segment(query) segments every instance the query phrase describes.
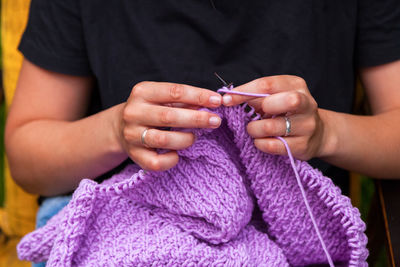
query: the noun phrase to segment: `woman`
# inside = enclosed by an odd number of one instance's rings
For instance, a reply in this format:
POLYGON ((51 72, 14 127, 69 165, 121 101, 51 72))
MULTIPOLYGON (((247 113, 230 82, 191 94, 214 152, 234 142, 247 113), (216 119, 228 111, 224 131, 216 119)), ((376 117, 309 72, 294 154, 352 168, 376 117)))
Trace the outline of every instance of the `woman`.
POLYGON ((72 191, 83 177, 96 178, 110 171, 115 172, 128 158, 146 170, 168 170, 179 162, 176 151, 189 147, 195 140, 192 134, 166 130, 162 127, 201 128, 217 128, 221 122, 219 117, 209 112, 201 111, 197 107, 231 106, 249 102, 264 118, 250 123, 247 128, 257 148, 267 153, 283 155, 287 153, 283 144, 272 136, 284 136, 296 158, 305 160, 320 159, 313 163, 326 174, 340 180, 344 175, 337 167, 383 178, 397 178, 400 172, 399 158, 400 93, 397 87, 400 82, 400 3, 394 0, 378 1, 281 1, 277 2, 209 1, 67 1, 33 0, 29 23, 19 47, 25 57, 15 98, 7 121, 6 136, 7 151, 14 178, 27 191, 45 196, 59 195, 72 191), (359 73, 367 91, 374 116, 350 116, 355 74, 359 73), (237 91, 272 94, 267 98, 257 99, 234 95, 221 96, 213 91, 220 86, 212 76, 214 70, 235 83, 237 91), (169 153, 157 154, 155 148, 170 149, 169 153))
MULTIPOLYGON (((306 160, 317 157, 329 163, 346 169, 384 178, 396 178, 400 174, 397 121, 400 104, 398 85, 400 62, 396 61, 400 56, 398 27, 400 6, 396 1, 343 3, 343 9, 332 3, 262 3, 216 2, 215 10, 207 1, 184 3, 168 2, 162 3, 139 2, 113 3, 94 1, 64 3, 60 1, 35 0, 32 4, 29 23, 20 47, 25 56, 19 83, 7 123, 6 134, 7 151, 14 179, 29 192, 45 195, 56 195, 72 191, 82 177, 96 177, 118 166, 128 157, 145 169, 164 170, 173 167, 178 161, 175 151, 159 156, 151 148, 183 149, 193 143, 193 135, 152 129, 159 126, 200 127, 218 127, 219 120, 211 114, 184 108, 190 106, 218 107, 221 103, 220 95, 202 88, 217 89, 218 84, 211 75, 213 71, 218 71, 237 85, 251 81, 235 90, 254 92, 274 93, 271 97, 251 102, 261 112, 269 115, 290 113, 291 133, 287 139, 295 157, 306 160), (354 69, 357 65, 372 107, 374 116, 355 116, 343 113, 351 110, 354 69), (93 115, 87 116, 89 103, 96 102, 97 88, 100 92, 101 104, 93 115), (141 143, 141 134, 149 127, 145 140, 148 148, 141 143), (178 107, 169 107, 167 103, 179 103, 178 107), (298 76, 279 76, 288 73, 298 76), (145 80, 163 81, 150 83, 145 80), (179 85, 185 83, 199 86, 179 85)), ((285 154, 285 149, 279 141, 267 136, 285 135, 285 120, 280 116, 274 119, 264 119, 250 124, 248 129, 257 147, 268 153, 285 154)), ((224 104, 236 105, 249 99, 236 96, 226 96, 224 104)))

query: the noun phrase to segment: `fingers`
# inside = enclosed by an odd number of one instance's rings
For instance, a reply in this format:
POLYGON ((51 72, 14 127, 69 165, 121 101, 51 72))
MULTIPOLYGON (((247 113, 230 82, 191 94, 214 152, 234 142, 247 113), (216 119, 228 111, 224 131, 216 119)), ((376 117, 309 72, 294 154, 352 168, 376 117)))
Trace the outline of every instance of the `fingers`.
POLYGON ((308 90, 306 82, 301 77, 286 75, 264 77, 234 88, 233 91, 256 94, 259 96, 251 96, 226 93, 223 97, 223 104, 226 106, 233 106, 246 102, 258 112, 264 119, 250 122, 247 126, 247 130, 250 136, 255 138, 254 143, 257 148, 266 153, 282 155, 287 155, 286 147, 282 141, 273 136, 285 136, 288 127, 289 136, 285 138, 295 157, 299 159, 307 160, 317 155, 323 139, 323 123, 319 117, 317 103, 308 90), (286 122, 282 114, 286 114, 290 121, 286 122), (261 95, 269 95, 265 97, 258 97, 261 95))
MULTIPOLYGON (((247 130, 250 136, 254 138, 261 138, 277 136, 284 136, 286 133, 286 122, 283 116, 278 116, 278 117, 259 120, 254 121, 250 122, 247 126, 247 130)), ((313 134, 316 128, 316 121, 314 116, 309 116, 302 114, 297 115, 293 115, 288 117, 290 121, 291 127, 290 136, 308 136, 313 134)))
POLYGON ((129 156, 133 160, 143 168, 149 170, 165 170, 174 166, 178 161, 178 157, 175 150, 185 149, 193 144, 195 138, 193 134, 189 133, 169 131, 163 131, 154 127, 204 128, 218 128, 221 122, 221 118, 215 114, 209 112, 197 110, 201 107, 215 108, 221 105, 222 99, 220 94, 209 90, 188 85, 159 82, 142 82, 134 86, 129 98, 121 111, 121 115, 118 126, 118 135, 122 146, 129 156), (171 152, 158 154, 156 148, 171 150, 171 152), (148 128, 144 137, 145 146, 142 142, 142 133, 148 128))
POLYGON ((145 104, 140 106, 140 110, 135 110, 132 116, 134 117, 131 120, 138 124, 150 126, 161 127, 168 127, 191 128, 218 128, 221 122, 221 118, 217 115, 209 112, 189 109, 179 108, 173 108, 161 106, 145 105, 145 104), (136 113, 140 112, 140 114, 136 113))
POLYGON ((148 102, 155 103, 182 103, 196 106, 213 107, 217 107, 221 105, 222 98, 220 94, 209 90, 197 87, 181 84, 161 82, 142 82, 134 86, 132 90, 131 97, 138 97, 148 102))
POLYGON ((179 158, 175 150, 185 149, 193 144, 195 140, 194 134, 185 132, 165 131, 157 129, 148 129, 142 144, 142 137, 143 131, 147 129, 144 127, 135 127, 133 131, 131 132, 129 127, 124 130, 125 150, 130 158, 142 168, 146 170, 159 171, 167 170, 175 166, 178 162, 179 158), (173 150, 166 153, 159 153, 154 149, 160 148, 164 149, 173 150))
MULTIPOLYGON (((273 137, 268 138, 254 139, 254 144, 258 149, 266 153, 277 155, 288 155, 285 145, 282 141, 273 137)), ((285 137, 284 139, 288 144, 290 148, 292 153, 297 159, 304 160, 308 160, 313 157, 310 152, 310 148, 307 144, 303 137, 285 137)))
POLYGON ((298 91, 288 91, 284 92, 271 95, 268 97, 264 98, 261 104, 261 107, 264 114, 275 115, 288 113, 292 114, 299 113, 306 113, 315 111, 317 107, 315 100, 310 96, 298 91))
POLYGON ((195 140, 194 134, 185 132, 163 131, 155 129, 149 129, 146 136, 145 140, 144 140, 147 145, 152 148, 159 148, 175 150, 181 150, 187 148, 193 144, 195 140))
POLYGON ((145 129, 144 127, 143 130, 135 135, 126 136, 126 140, 129 140, 128 143, 129 148, 127 150, 128 156, 142 168, 145 170, 160 171, 168 170, 178 164, 179 158, 175 150, 184 149, 188 147, 194 143, 195 139, 194 135, 191 133, 182 132, 164 131, 156 129, 149 129, 146 134, 144 140, 145 146, 141 140, 141 135, 145 129), (166 153, 162 153, 158 154, 154 149, 157 148, 174 150, 166 153), (149 147, 145 147, 146 144, 149 147))
MULTIPOLYGON (((158 148, 174 150, 179 150, 187 148, 193 144, 195 140, 195 136, 191 133, 186 132, 166 131, 151 128, 148 129, 143 141, 144 141, 147 146, 151 148, 158 148)), ((125 139, 129 146, 143 146, 142 141, 142 133, 146 128, 140 126, 140 130, 135 130, 131 133, 130 131, 125 134, 125 139)))
MULTIPOLYGON (((247 131, 251 137, 256 138, 261 138, 277 136, 284 136, 286 133, 286 123, 284 117, 278 117, 273 118, 254 121, 250 122, 247 126, 247 131)), ((291 118, 291 122, 293 126, 293 118, 291 118)))
POLYGON ((176 151, 172 151, 162 154, 158 154, 156 151, 142 147, 132 147, 128 152, 128 156, 142 168, 145 170, 158 171, 162 171, 167 170, 173 167, 178 163, 179 159, 178 155, 177 155, 176 151))
MULTIPOLYGON (((277 76, 273 76, 265 77, 254 80, 250 82, 237 87, 232 90, 234 91, 245 92, 261 94, 273 94, 286 91, 299 90, 303 90, 307 91, 307 86, 305 82, 302 78, 296 76, 282 75, 277 76)), ((223 97, 223 105, 230 106, 240 104, 248 101, 255 98, 250 96, 245 96, 230 94, 225 94, 223 97)))

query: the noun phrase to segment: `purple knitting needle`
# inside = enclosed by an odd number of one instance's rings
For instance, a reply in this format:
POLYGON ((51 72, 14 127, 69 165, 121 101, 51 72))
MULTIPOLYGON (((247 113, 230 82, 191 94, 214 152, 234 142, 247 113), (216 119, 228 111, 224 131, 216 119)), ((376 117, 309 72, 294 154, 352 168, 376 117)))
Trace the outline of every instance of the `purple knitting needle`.
MULTIPOLYGON (((279 136, 275 137, 283 142, 288 153, 288 156, 290 160, 291 166, 295 174, 298 186, 299 186, 302 196, 304 202, 312 222, 315 230, 320 242, 329 263, 330 267, 334 267, 332 259, 328 251, 324 241, 321 235, 310 206, 306 196, 306 194, 299 175, 295 164, 294 159, 289 146, 285 139, 279 136)), ((232 91, 234 85, 230 84, 228 85, 219 75, 215 73, 216 76, 224 83, 224 87, 216 91, 219 92, 248 96, 259 97, 265 97, 270 95, 268 94, 246 93, 247 92, 232 91)))

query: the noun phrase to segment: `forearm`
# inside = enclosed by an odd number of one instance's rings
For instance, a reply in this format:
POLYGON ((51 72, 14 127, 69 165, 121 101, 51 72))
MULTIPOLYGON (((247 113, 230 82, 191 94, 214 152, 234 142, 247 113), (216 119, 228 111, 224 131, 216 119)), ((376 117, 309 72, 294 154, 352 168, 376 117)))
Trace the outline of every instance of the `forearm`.
POLYGON ((320 158, 332 164, 351 171, 354 171, 378 178, 400 178, 400 110, 396 109, 372 116, 360 116, 341 113, 320 109, 319 113, 325 125, 324 129, 325 141, 321 151, 320 158))
POLYGON ((82 178, 93 178, 109 170, 123 162, 127 157, 120 146, 116 137, 115 118, 119 118, 116 113, 121 112, 122 105, 118 105, 107 110, 83 119, 72 122, 49 120, 36 120, 25 124, 17 128, 7 136, 6 145, 11 169, 14 179, 27 191, 43 195, 55 195, 68 192, 76 188, 82 178))

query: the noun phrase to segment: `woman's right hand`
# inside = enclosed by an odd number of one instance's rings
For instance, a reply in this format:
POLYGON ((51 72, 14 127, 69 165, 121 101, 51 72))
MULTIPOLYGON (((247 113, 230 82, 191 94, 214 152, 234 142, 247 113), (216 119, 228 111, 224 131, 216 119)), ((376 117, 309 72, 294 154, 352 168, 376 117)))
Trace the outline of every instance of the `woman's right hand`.
POLYGON ((222 120, 217 115, 209 112, 196 110, 201 107, 215 108, 221 106, 221 95, 213 91, 187 85, 162 82, 141 82, 134 86, 130 95, 126 103, 122 105, 121 114, 117 130, 121 147, 126 152, 130 158, 142 168, 146 170, 160 171, 169 169, 176 165, 179 159, 176 150, 184 149, 192 145, 195 140, 193 133, 161 130, 162 127, 186 128, 218 128, 222 120), (166 153, 158 154, 155 149, 165 149, 172 150, 166 153), (142 133, 148 129, 144 139, 145 144, 142 143, 142 133))

